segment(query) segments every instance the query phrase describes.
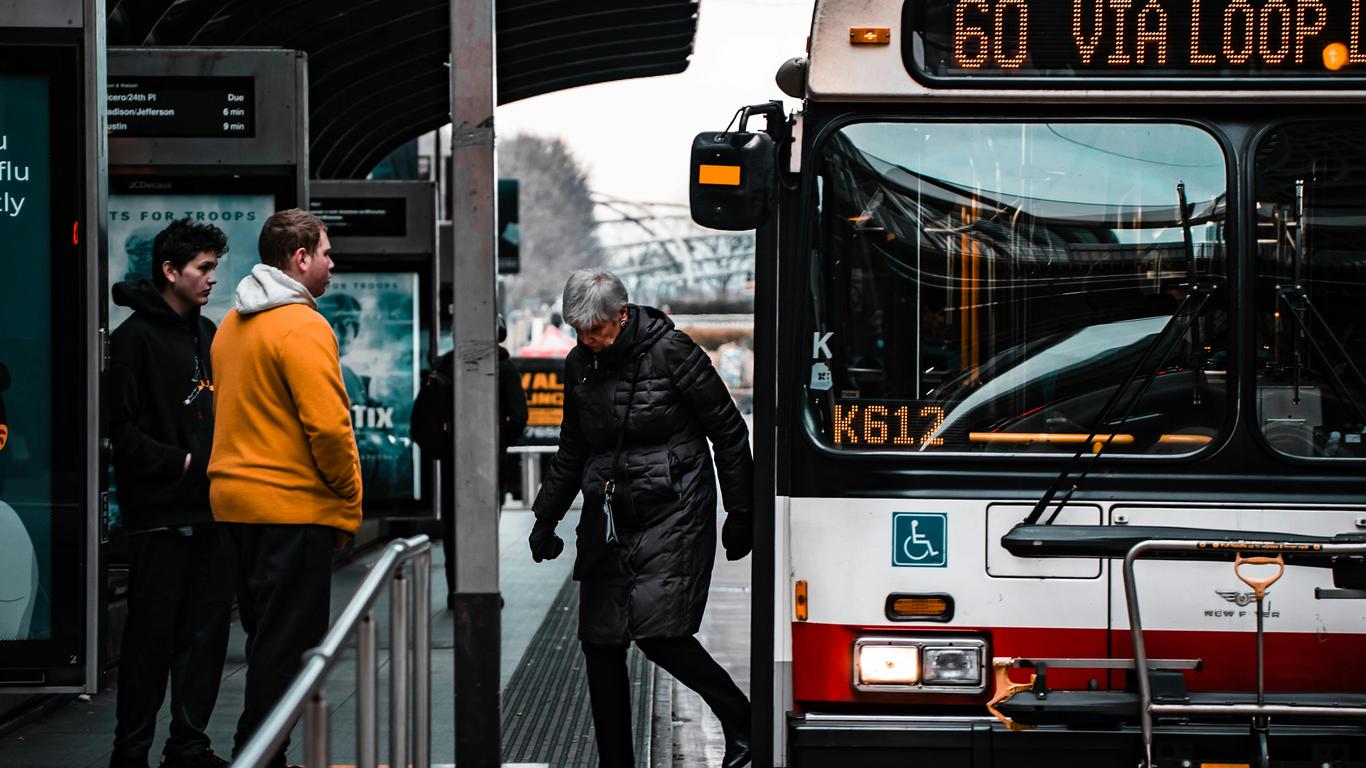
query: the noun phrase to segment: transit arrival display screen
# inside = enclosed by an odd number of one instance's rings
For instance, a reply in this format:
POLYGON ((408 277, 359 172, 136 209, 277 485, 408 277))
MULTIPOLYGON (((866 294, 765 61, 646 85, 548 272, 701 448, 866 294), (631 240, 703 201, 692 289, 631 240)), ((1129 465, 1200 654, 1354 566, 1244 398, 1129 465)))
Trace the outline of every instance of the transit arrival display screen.
POLYGON ((254 137, 255 133, 255 98, 253 78, 209 76, 161 77, 118 76, 109 78, 107 100, 108 134, 112 137, 167 137, 190 138, 254 137))
POLYGON ((903 57, 911 74, 932 80, 952 80, 961 87, 969 77, 984 85, 993 80, 1032 80, 1092 82, 1199 81, 1266 80, 1271 86, 1291 78, 1328 86, 1366 83, 1366 41, 1362 37, 1364 0, 956 0, 934 3, 906 2, 904 17, 903 57))
POLYGON ((406 200, 400 197, 332 198, 325 197, 310 199, 310 212, 322 220, 327 226, 330 238, 347 237, 402 237, 407 234, 406 219, 406 200))

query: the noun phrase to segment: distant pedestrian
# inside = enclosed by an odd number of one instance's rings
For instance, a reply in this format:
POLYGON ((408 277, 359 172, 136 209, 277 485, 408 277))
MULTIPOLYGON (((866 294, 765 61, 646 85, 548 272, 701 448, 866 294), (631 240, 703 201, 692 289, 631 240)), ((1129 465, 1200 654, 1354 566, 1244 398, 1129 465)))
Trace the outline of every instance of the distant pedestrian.
POLYGON ((108 386, 115 486, 129 551, 128 611, 119 664, 113 767, 146 766, 170 675, 170 734, 164 748, 163 768, 211 768, 228 764, 212 752, 206 729, 217 698, 227 646, 231 606, 231 574, 210 509, 206 470, 214 436, 213 379, 209 355, 216 327, 200 314, 216 283, 216 268, 229 249, 223 231, 187 218, 170 223, 153 241, 150 278, 116 283, 112 290, 114 302, 134 311, 111 335, 108 386))
MULTIPOLYGON (((414 404, 411 419, 411 436, 423 451, 440 460, 441 516, 443 531, 444 568, 447 587, 447 607, 454 611, 454 567, 455 563, 454 498, 454 374, 453 351, 440 356, 424 381, 414 404)), ((506 323, 500 314, 497 319, 498 361, 497 377, 498 391, 498 455, 504 481, 509 470, 507 449, 520 442, 528 417, 528 409, 519 374, 511 362, 510 354, 502 344, 507 339, 506 323)))
MULTIPOLYGON (((236 589, 241 620, 247 635, 246 703, 235 734, 234 756, 241 750, 302 667, 302 653, 320 642, 328 627, 332 553, 356 532, 361 522, 361 476, 347 393, 340 368, 337 339, 326 319, 316 311, 316 299, 326 291, 333 265, 328 237, 321 220, 303 211, 291 208, 267 219, 258 242, 261 261, 237 287, 234 308, 225 318, 212 349, 217 382, 217 429, 209 470, 211 504, 237 568, 236 589)), ((269 765, 284 766, 283 747, 269 765)))
POLYGON ((737 768, 750 762, 750 705, 744 693, 696 639, 707 600, 716 542, 716 469, 728 514, 720 536, 728 559, 739 560, 752 550, 752 462, 745 424, 706 353, 657 309, 630 304, 623 284, 611 272, 584 269, 574 272, 566 283, 563 300, 564 319, 579 333, 578 345, 565 357, 566 391, 559 446, 534 505, 536 520, 528 541, 535 561, 557 558, 564 546, 554 529, 580 491, 584 495, 573 575, 580 583, 579 626, 601 765, 607 768, 634 766, 627 648, 632 639, 650 659, 703 697, 721 722, 725 736, 724 768, 737 768), (715 447, 714 465, 707 440, 715 447))

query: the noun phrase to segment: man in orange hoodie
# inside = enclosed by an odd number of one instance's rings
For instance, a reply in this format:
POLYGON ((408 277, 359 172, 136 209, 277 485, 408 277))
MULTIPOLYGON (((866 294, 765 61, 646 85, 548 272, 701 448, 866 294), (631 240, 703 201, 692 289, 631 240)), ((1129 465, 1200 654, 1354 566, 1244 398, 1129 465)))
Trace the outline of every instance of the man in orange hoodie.
MULTIPOLYGON (((266 221, 258 242, 261 261, 237 287, 234 308, 223 320, 211 349, 215 374, 216 432, 208 469, 211 509, 223 529, 236 574, 239 613, 247 638, 247 671, 244 709, 236 728, 234 756, 240 751, 302 667, 302 653, 320 642, 328 626, 332 550, 356 532, 361 520, 361 473, 335 336, 327 320, 316 311, 316 299, 326 291, 333 265, 326 228, 318 218, 296 208, 274 214, 266 221)), ((284 767, 283 747, 269 765, 284 767)))

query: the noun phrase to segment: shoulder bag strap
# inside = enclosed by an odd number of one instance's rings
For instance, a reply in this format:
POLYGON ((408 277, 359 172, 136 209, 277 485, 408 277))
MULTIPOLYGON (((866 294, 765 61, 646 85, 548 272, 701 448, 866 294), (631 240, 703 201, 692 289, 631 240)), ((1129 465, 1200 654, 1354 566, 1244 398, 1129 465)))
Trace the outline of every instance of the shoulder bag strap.
POLYGON ((634 397, 637 387, 641 367, 645 353, 643 352, 637 357, 631 381, 626 408, 613 457, 613 468, 620 470, 623 453, 634 397))

